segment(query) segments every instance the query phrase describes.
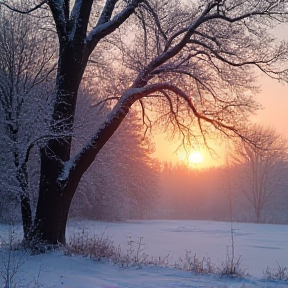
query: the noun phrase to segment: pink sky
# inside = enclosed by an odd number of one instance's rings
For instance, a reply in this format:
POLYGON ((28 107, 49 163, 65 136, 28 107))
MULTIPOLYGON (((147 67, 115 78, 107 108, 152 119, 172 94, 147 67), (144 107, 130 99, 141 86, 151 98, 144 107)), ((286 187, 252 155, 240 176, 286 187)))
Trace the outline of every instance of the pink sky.
MULTIPOLYGON (((263 110, 259 110, 257 115, 251 115, 251 120, 256 123, 266 126, 269 126, 275 128, 277 132, 283 135, 288 140, 288 84, 280 83, 265 76, 260 78, 261 82, 261 92, 254 97, 263 106, 263 110)), ((178 161, 178 157, 174 152, 177 148, 179 144, 176 142, 171 142, 165 141, 165 135, 155 135, 156 147, 156 151, 155 155, 161 160, 174 162, 178 161)), ((202 153, 204 157, 203 166, 219 165, 224 162, 224 154, 223 147, 217 151, 219 157, 221 159, 212 159, 208 152, 203 151, 202 153)))
MULTIPOLYGON (((261 92, 255 96, 256 100, 262 104, 264 110, 259 110, 257 114, 251 116, 251 120, 262 125, 273 127, 276 131, 284 136, 288 140, 288 84, 280 83, 267 77, 261 77, 261 92)), ((155 135, 156 147, 156 151, 155 155, 161 160, 174 162, 178 161, 178 156, 174 153, 179 144, 176 142, 171 142, 165 141, 165 135, 155 135)), ((223 148, 217 150, 217 152, 221 159, 212 159, 208 152, 203 151, 204 160, 202 166, 220 165, 224 162, 224 154, 223 148)))
MULTIPOLYGON (((276 131, 284 136, 288 140, 288 83, 280 83, 276 80, 271 79, 267 76, 263 75, 259 77, 259 83, 261 86, 261 92, 254 97, 263 106, 263 110, 258 111, 257 115, 252 115, 251 120, 262 125, 273 127, 276 131)), ((155 155, 161 160, 174 162, 178 161, 178 157, 174 152, 179 144, 171 142, 164 141, 165 135, 155 135, 156 145, 156 151, 155 155)), ((204 160, 202 166, 218 165, 224 163, 224 156, 223 147, 219 149, 219 153, 220 159, 212 159, 208 152, 203 151, 204 160)), ((280 41, 284 39, 288 41, 288 24, 282 24, 274 30, 280 41)))
POLYGON ((279 83, 275 80, 270 79, 266 77, 262 77, 261 86, 262 92, 255 96, 257 100, 263 105, 264 109, 258 112, 257 115, 250 118, 254 120, 258 123, 271 126, 276 129, 279 133, 283 134, 288 139, 288 84, 284 83, 279 83))
MULTIPOLYGON (((261 92, 254 97, 263 106, 263 110, 258 111, 257 115, 250 116, 252 121, 265 126, 270 126, 276 129, 276 131, 284 136, 288 140, 288 83, 280 83, 275 80, 273 80, 268 77, 263 75, 264 76, 259 77, 259 82, 261 86, 261 92)), ((179 144, 163 140, 166 136, 158 135, 155 136, 156 144, 156 151, 155 156, 162 160, 175 162, 178 161, 178 156, 174 153, 179 144)), ((220 156, 220 160, 212 159, 210 155, 206 151, 200 152, 203 154, 204 160, 202 164, 204 166, 219 165, 219 163, 224 163, 224 151, 223 147, 219 149, 218 155, 220 156)), ((288 24, 283 23, 275 29, 275 35, 281 40, 288 40, 288 24)))

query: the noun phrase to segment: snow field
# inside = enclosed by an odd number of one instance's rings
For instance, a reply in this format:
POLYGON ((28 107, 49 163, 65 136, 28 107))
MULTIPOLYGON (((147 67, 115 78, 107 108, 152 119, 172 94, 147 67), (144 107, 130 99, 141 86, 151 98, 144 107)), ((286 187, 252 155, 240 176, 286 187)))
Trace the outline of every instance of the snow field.
MULTIPOLYGON (((110 222, 90 221, 71 221, 66 232, 68 236, 82 229, 92 234, 99 234, 105 232, 105 234, 110 235, 115 244, 119 244, 124 247, 127 243, 127 236, 137 242, 141 236, 143 237, 142 241, 145 245, 144 252, 153 257, 166 257, 169 253, 169 260, 171 265, 178 260, 185 257, 185 251, 191 251, 192 255, 196 253, 199 258, 205 257, 209 257, 213 263, 220 263, 226 258, 227 250, 231 251, 231 223, 225 222, 182 220, 149 220, 147 221, 110 222)), ((257 224, 249 223, 233 223, 232 227, 234 235, 235 254, 236 258, 241 256, 241 267, 248 270, 249 274, 252 276, 261 278, 267 267, 276 268, 279 262, 279 266, 288 266, 288 225, 257 224)))
MULTIPOLYGON (((19 268, 13 280, 17 287, 43 287, 53 288, 57 287, 82 288, 157 288, 183 287, 222 288, 288 288, 288 281, 263 281, 263 272, 267 267, 276 268, 278 264, 284 267, 288 265, 288 226, 284 225, 251 224, 243 223, 233 223, 236 256, 241 256, 241 267, 247 269, 251 277, 240 279, 207 275, 195 275, 189 272, 168 268, 137 266, 126 268, 121 268, 106 261, 99 262, 79 256, 68 257, 59 252, 52 252, 40 255, 30 256, 20 251, 13 252, 13 260, 22 257, 23 264, 19 268)), ((141 237, 143 245, 143 252, 154 257, 165 257, 169 254, 169 262, 173 267, 174 262, 185 256, 185 250, 196 253, 199 258, 209 256, 213 263, 221 263, 225 258, 227 251, 227 247, 231 247, 231 228, 230 223, 206 221, 133 221, 117 223, 92 221, 78 221, 70 220, 67 229, 67 237, 84 230, 88 235, 103 234, 111 236, 116 246, 120 244, 124 251, 127 246, 127 238, 137 242, 141 237)), ((9 226, 0 225, 1 238, 7 237, 9 226)), ((3 267, 3 256, 0 260, 0 267, 3 267)), ((3 279, 0 277, 0 287, 3 287, 3 279)), ((20 233, 15 233, 15 237, 21 237, 20 233)))

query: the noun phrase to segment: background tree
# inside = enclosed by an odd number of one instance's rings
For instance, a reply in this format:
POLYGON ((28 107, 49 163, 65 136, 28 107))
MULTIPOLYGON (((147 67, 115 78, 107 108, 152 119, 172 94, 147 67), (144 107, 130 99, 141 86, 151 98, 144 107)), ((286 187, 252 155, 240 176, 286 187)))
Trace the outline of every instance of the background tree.
MULTIPOLYGON (((94 163, 90 167, 80 182, 75 195, 73 199, 70 214, 73 217, 78 217, 101 220, 116 220, 136 218, 139 219, 144 218, 153 206, 157 195, 157 172, 151 154, 154 150, 153 145, 147 135, 143 140, 143 130, 141 126, 141 120, 135 111, 131 111, 122 125, 102 149, 94 163)), ((94 101, 87 90, 81 89, 78 100, 74 134, 77 139, 77 143, 74 142, 73 151, 79 149, 95 127, 95 122, 100 123, 105 115, 111 109, 105 105, 105 107, 93 106, 94 101)))
MULTIPOLYGON (((234 214, 235 198, 235 188, 233 188, 233 187, 235 183, 233 183, 235 178, 235 169, 232 169, 230 161, 226 153, 225 158, 225 165, 223 170, 222 168, 222 173, 219 183, 220 181, 221 188, 226 195, 227 197, 229 210, 230 222, 232 223, 234 219, 234 214)), ((225 149, 226 151, 230 151, 229 146, 226 142, 225 149)))
MULTIPOLYGON (((273 78, 286 79, 287 73, 286 66, 287 45, 283 43, 277 45, 269 32, 277 24, 287 20, 287 9, 285 1, 227 1, 211 0, 204 3, 192 2, 157 1, 134 0, 130 1, 106 0, 103 6, 92 0, 77 0, 71 5, 70 1, 48 1, 44 0, 26 12, 36 13, 40 8, 48 6, 53 17, 59 42, 59 56, 52 116, 51 133, 59 135, 40 148, 41 160, 41 173, 38 202, 34 224, 34 234, 39 240, 52 244, 65 243, 65 230, 69 208, 77 187, 83 175, 107 141, 118 128, 134 103, 138 101, 143 110, 144 123, 150 128, 149 114, 145 112, 150 108, 158 114, 158 122, 179 132, 183 139, 184 144, 202 139, 205 143, 210 132, 221 132, 230 137, 241 136, 245 129, 244 124, 250 112, 254 110, 256 105, 251 96, 255 86, 253 82, 256 67, 273 78), (90 56, 96 48, 101 49, 103 41, 112 33, 122 38, 122 30, 129 35, 129 48, 127 38, 115 43, 125 55, 125 62, 128 66, 128 80, 119 94, 107 94, 107 99, 114 99, 113 108, 102 124, 92 134, 83 147, 75 154, 71 154, 72 137, 78 90, 90 56), (90 18, 92 13, 97 16, 90 18)), ((1 1, 1 5, 19 12, 19 8, 10 6, 7 1, 1 1)), ((117 52, 112 58, 120 59, 117 52)))
POLYGON ((247 143, 242 142, 236 146, 236 156, 233 157, 237 164, 238 176, 237 178, 240 183, 240 189, 252 205, 255 213, 255 219, 258 224, 261 220, 261 214, 265 205, 269 200, 283 185, 283 180, 287 178, 287 170, 288 150, 287 143, 274 129, 261 126, 255 126, 248 132, 250 133, 249 138, 252 139, 256 146, 252 146, 247 143))
MULTIPOLYGON (((206 220, 244 222, 248 222, 255 221, 255 213, 250 203, 243 192, 243 187, 248 187, 247 181, 250 180, 243 176, 239 177, 240 167, 231 161, 230 167, 227 165, 200 170, 190 169, 184 166, 177 166, 164 163, 160 172, 159 183, 159 196, 156 200, 156 204, 150 213, 153 219, 177 219, 206 220)), ((288 213, 287 209, 288 201, 288 186, 287 177, 280 179, 275 190, 264 206, 261 212, 261 222, 277 224, 288 224, 288 213)), ((283 162, 283 174, 287 175, 288 162, 283 162)))
MULTIPOLYGON (((28 231, 32 224, 32 214, 30 202, 28 176, 27 166, 31 150, 36 143, 44 136, 45 126, 45 119, 49 120, 49 104, 46 100, 51 90, 48 85, 51 75, 55 69, 55 65, 53 65, 53 49, 48 43, 49 37, 49 33, 42 34, 43 19, 33 18, 5 9, 0 9, 0 27, 1 31, 0 40, 0 104, 1 134, 0 138, 1 148, 0 154, 1 160, 1 174, 6 177, 0 184, 1 192, 11 199, 16 197, 20 197, 23 225, 25 237, 28 237, 28 231)), ((5 198, 0 197, 3 202, 5 198)))

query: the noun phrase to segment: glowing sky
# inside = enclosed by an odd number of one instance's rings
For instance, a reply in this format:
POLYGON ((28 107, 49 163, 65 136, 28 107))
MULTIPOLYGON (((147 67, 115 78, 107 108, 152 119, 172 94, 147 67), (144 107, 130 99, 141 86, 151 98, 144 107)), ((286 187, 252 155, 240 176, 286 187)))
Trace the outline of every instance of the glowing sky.
MULTIPOLYGON (((279 133, 288 139, 288 84, 280 83, 267 77, 261 77, 261 92, 254 97, 260 102, 264 109, 258 111, 257 115, 252 115, 251 120, 256 123, 266 126, 272 126, 279 133)), ((175 151, 180 143, 165 141, 165 135, 155 135, 156 149, 155 156, 161 160, 176 162, 178 161, 178 157, 175 151)), ((224 154, 223 147, 217 150, 217 153, 220 159, 216 159, 217 157, 212 158, 210 154, 206 151, 201 151, 204 158, 202 165, 204 167, 218 165, 224 163, 224 154)))
MULTIPOLYGON (((280 83, 275 80, 273 80, 268 77, 263 75, 264 76, 259 77, 259 82, 261 86, 261 92, 254 97, 263 106, 263 110, 258 111, 257 115, 252 115, 251 120, 262 125, 273 127, 276 131, 284 136, 288 140, 288 83, 280 83)), ((171 161, 175 163, 179 160, 175 152, 180 143, 165 141, 165 135, 155 135, 156 149, 155 156, 161 160, 166 161, 171 161)), ((222 164, 225 162, 224 157, 224 145, 216 151, 220 159, 212 158, 210 154, 205 151, 201 151, 204 159, 202 163, 202 167, 207 167, 222 164)), ((284 25, 276 29, 276 34, 279 38, 288 40, 288 24, 284 24, 284 25)))
POLYGON ((256 99, 263 105, 264 109, 258 112, 256 116, 251 117, 255 122, 271 126, 276 129, 279 133, 283 134, 288 139, 288 84, 278 83, 277 81, 270 79, 266 77, 263 77, 262 88, 262 92, 258 95, 256 95, 256 99))

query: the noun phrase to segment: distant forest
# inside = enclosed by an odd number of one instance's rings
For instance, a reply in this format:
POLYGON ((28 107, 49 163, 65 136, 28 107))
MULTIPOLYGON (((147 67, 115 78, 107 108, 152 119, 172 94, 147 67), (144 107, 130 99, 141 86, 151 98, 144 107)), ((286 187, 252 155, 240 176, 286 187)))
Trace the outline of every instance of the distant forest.
MULTIPOLYGON (((271 190, 261 209, 260 219, 257 220, 253 203, 248 198, 250 178, 240 173, 241 169, 247 172, 247 167, 217 167, 201 170, 192 170, 183 165, 175 166, 171 164, 164 163, 160 172, 159 187, 159 193, 157 203, 155 203, 153 213, 149 214, 151 218, 164 219, 190 219, 247 222, 276 223, 281 224, 288 223, 288 179, 285 177, 279 177, 271 189, 271 183, 265 183, 271 190)), ((287 175, 288 162, 278 163, 281 168, 281 175, 287 175)), ((257 195, 256 194, 253 201, 257 201, 257 195)))

